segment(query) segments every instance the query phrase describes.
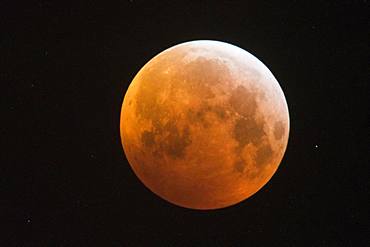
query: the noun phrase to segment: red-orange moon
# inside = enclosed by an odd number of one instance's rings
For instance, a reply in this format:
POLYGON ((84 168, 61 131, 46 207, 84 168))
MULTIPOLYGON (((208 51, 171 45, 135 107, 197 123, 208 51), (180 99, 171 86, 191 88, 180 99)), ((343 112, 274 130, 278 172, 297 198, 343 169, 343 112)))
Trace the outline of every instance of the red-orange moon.
POLYGON ((266 66, 254 56, 239 47, 219 41, 199 40, 180 44, 165 50, 153 58, 137 73, 126 92, 121 110, 120 131, 123 148, 130 165, 137 176, 149 189, 160 197, 172 203, 183 207, 195 209, 215 209, 227 207, 243 201, 255 193, 268 182, 278 168, 286 149, 289 132, 289 115, 286 100, 278 82, 266 66))

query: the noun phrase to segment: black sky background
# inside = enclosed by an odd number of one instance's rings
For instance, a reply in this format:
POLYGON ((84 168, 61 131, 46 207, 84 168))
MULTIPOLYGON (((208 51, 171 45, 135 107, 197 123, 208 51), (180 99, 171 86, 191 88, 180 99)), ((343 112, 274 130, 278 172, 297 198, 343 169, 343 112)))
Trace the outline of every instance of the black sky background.
POLYGON ((0 100, 1 104, 0 145, 0 246, 365 246, 369 243, 368 208, 368 133, 367 129, 369 64, 368 23, 369 4, 365 1, 217 1, 140 1, 133 0, 107 3, 62 4, 52 1, 36 1, 25 5, 11 1, 0 1, 0 100), (120 110, 125 91, 138 70, 156 54, 173 45, 196 39, 212 39, 232 43, 252 53, 267 65, 279 82, 286 96, 290 112, 291 126, 289 144, 284 158, 278 170, 268 184, 252 197, 236 206, 214 211, 198 211, 181 208, 168 203, 150 192, 137 178, 128 164, 121 146, 119 132, 120 110))

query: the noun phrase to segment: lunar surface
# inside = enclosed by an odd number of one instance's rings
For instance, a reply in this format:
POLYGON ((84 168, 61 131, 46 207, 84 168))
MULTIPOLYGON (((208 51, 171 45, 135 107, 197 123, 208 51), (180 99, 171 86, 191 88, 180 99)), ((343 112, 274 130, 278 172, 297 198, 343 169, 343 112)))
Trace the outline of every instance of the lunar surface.
POLYGON ((183 43, 172 47, 162 52, 150 60, 136 75, 125 94, 121 112, 120 133, 125 154, 133 170, 140 180, 153 192, 162 198, 172 203, 183 207, 195 209, 214 209, 227 207, 243 201, 255 193, 268 182, 278 168, 287 146, 289 131, 289 115, 285 97, 276 79, 264 64, 245 50, 223 42, 203 40, 183 43))

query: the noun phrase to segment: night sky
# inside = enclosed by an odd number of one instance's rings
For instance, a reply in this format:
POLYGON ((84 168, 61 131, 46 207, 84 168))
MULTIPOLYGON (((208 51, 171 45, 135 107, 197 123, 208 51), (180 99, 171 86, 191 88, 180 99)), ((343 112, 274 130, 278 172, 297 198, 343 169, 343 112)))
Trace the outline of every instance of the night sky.
POLYGON ((196 4, 188 2, 131 0, 108 4, 98 3, 62 5, 52 1, 37 1, 23 5, 10 1, 0 1, 0 106, 1 112, 0 137, 0 246, 248 246, 367 246, 369 242, 368 207, 369 182, 368 173, 368 132, 367 128, 369 67, 368 23, 366 19, 369 9, 368 1, 287 1, 287 5, 280 1, 200 1, 196 4), (196 211, 172 205, 153 194, 138 180, 127 162, 121 144, 119 131, 120 111, 124 95, 133 77, 148 60, 165 49, 179 43, 197 39, 208 39, 224 41, 238 46, 257 56, 274 74, 285 93, 290 113, 291 126, 288 147, 280 167, 268 184, 252 197, 236 206, 214 211, 196 211))

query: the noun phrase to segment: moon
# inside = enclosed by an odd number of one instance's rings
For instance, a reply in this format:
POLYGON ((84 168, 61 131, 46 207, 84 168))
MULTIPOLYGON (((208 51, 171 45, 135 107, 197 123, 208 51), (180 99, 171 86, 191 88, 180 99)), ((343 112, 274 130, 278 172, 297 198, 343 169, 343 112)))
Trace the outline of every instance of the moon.
POLYGON ((176 45, 161 52, 144 65, 134 78, 125 94, 121 110, 120 127, 121 140, 126 157, 134 172, 144 185, 161 198, 176 205, 187 208, 204 210, 224 208, 241 202, 260 190, 271 178, 276 171, 286 150, 289 133, 289 114, 286 100, 280 85, 268 68, 252 54, 236 46, 224 42, 207 40, 197 40, 176 45))

